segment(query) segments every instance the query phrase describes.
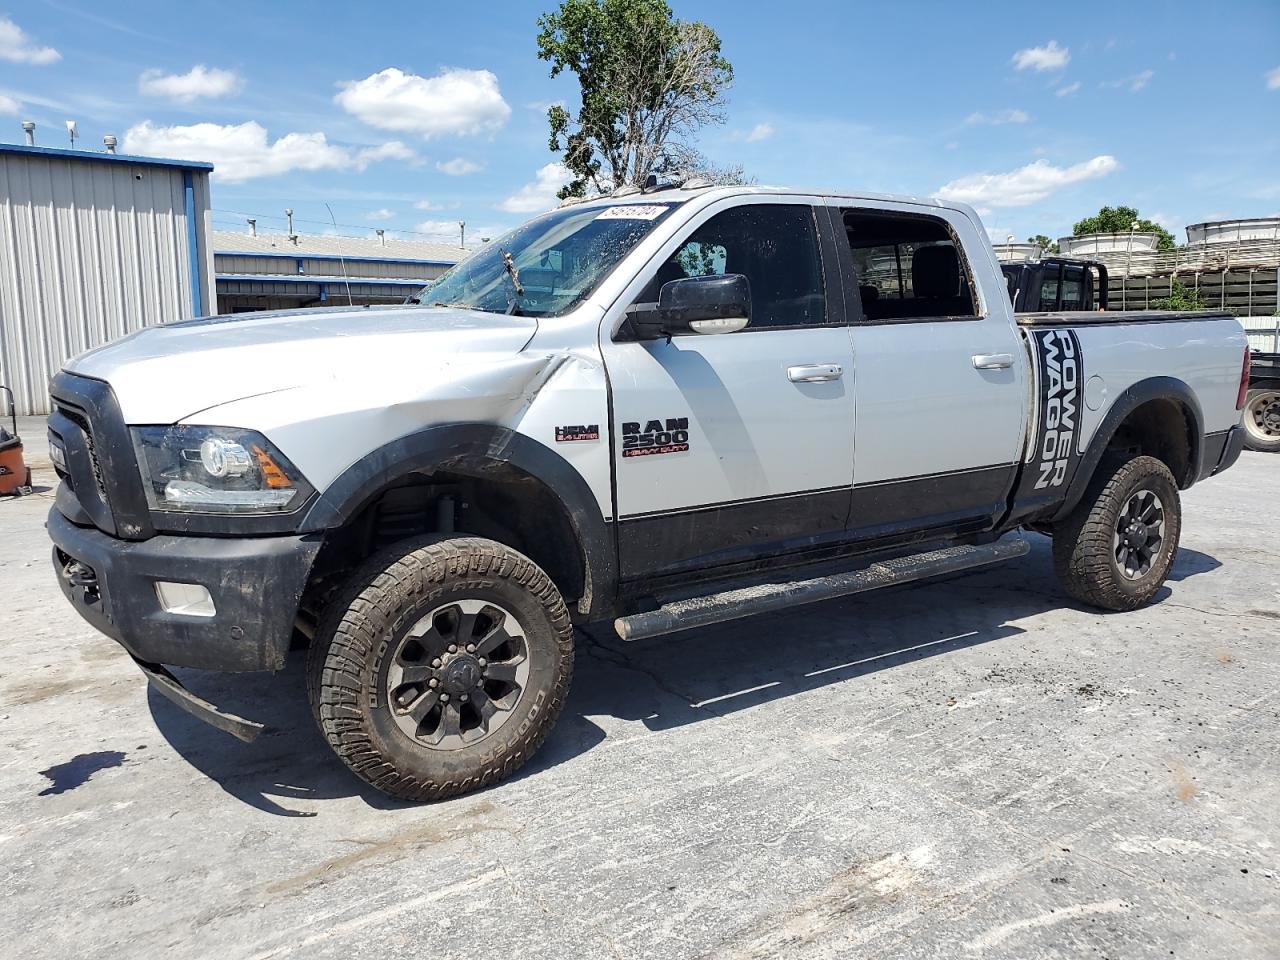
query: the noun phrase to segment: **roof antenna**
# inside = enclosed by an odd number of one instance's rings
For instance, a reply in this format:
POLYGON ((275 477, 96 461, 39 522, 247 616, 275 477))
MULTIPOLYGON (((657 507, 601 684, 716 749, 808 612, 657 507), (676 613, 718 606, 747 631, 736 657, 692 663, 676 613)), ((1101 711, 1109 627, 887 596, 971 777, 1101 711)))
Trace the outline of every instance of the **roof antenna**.
MULTIPOLYGON (((341 252, 341 248, 339 245, 339 257, 343 272, 344 282, 348 296, 349 306, 354 305, 344 257, 341 252)), ((336 234, 337 228, 336 221, 330 206, 326 201, 325 206, 328 212, 336 234)))

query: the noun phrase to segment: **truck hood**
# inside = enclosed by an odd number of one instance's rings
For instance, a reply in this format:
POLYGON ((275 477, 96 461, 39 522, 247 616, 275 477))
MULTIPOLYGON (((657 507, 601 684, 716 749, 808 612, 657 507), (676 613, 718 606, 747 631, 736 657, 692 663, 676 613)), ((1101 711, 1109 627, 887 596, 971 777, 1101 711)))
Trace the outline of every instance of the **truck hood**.
POLYGON ((533 318, 436 307, 398 306, 390 307, 342 307, 218 316, 148 328, 70 359, 64 367, 68 372, 109 382, 113 388, 126 420, 132 424, 177 422, 207 408, 249 397, 328 382, 337 390, 403 376, 419 383, 432 376, 432 370, 460 354, 511 356, 527 345, 538 327, 533 318))

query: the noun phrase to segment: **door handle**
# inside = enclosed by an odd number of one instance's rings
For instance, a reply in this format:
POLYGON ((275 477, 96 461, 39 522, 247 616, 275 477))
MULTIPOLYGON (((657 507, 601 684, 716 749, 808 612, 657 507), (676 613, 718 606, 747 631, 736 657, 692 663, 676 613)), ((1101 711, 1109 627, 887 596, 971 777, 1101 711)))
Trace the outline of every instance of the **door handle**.
POLYGON ((787 368, 787 378, 794 383, 803 383, 833 381, 841 379, 843 372, 842 366, 832 363, 791 366, 787 368))
POLYGON ((1004 354, 983 354, 973 355, 971 359, 973 367, 980 370, 999 369, 1005 369, 1013 366, 1014 358, 1012 354, 1002 353, 1004 354))

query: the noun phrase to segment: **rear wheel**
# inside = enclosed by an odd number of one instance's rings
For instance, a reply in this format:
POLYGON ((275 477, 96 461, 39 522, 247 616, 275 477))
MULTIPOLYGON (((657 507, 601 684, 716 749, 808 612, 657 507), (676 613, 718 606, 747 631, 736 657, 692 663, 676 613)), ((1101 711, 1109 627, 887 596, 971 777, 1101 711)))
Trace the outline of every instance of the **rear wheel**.
POLYGON ((327 609, 308 657, 308 692, 316 719, 334 751, 358 776, 390 795, 411 800, 438 800, 489 785, 509 776, 533 754, 554 725, 572 676, 573 647, 569 616, 560 594, 544 572, 525 556, 496 542, 475 538, 431 539, 397 545, 371 559, 327 609))
POLYGON ((1140 456, 1112 468, 1102 467, 1079 505, 1053 532, 1054 569, 1070 596, 1092 606, 1115 611, 1132 610, 1149 602, 1164 582, 1175 557, 1180 535, 1180 500, 1176 483, 1165 463, 1148 456, 1140 456))
POLYGON ((1245 432, 1245 446, 1252 450, 1266 452, 1280 452, 1280 388, 1269 387, 1250 391, 1242 417, 1242 422, 1245 432))

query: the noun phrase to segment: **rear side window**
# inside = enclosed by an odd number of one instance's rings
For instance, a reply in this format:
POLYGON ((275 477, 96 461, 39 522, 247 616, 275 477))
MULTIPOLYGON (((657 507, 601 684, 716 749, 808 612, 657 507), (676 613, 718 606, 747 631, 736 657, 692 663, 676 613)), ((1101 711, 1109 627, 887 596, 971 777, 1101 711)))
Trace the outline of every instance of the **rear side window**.
POLYGON ((827 321, 826 296, 813 210, 805 204, 750 204, 732 208, 714 216, 693 231, 672 257, 661 266, 638 300, 656 303, 663 284, 683 277, 742 274, 748 278, 752 299, 752 315, 749 330, 822 324, 827 321))
POLYGON ((859 286, 859 292, 865 317, 871 322, 904 319, 974 318, 976 312, 967 265, 946 223, 937 217, 886 213, 878 211, 845 209, 842 214, 859 286))

